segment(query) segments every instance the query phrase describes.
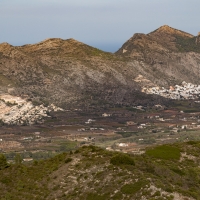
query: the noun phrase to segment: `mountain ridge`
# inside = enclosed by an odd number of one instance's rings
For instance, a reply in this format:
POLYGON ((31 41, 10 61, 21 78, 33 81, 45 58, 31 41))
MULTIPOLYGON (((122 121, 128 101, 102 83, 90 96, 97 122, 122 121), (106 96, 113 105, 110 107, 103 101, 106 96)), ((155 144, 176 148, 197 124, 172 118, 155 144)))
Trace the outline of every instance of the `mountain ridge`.
MULTIPOLYGON (((132 50, 138 50, 138 51, 145 47, 150 48, 150 49, 154 47, 152 43, 156 43, 157 44, 156 48, 160 48, 164 50, 165 51, 169 51, 180 52, 180 50, 177 45, 180 45, 180 41, 177 40, 181 38, 180 37, 184 39, 195 39, 199 37, 197 36, 193 36, 193 35, 177 29, 175 29, 167 25, 164 25, 153 31, 147 34, 139 33, 134 34, 129 40, 125 42, 122 46, 116 53, 117 55, 125 53, 124 55, 130 55, 127 50, 131 50, 130 46, 132 43, 132 50), (146 44, 141 43, 142 41, 143 39, 145 43, 146 41, 146 44), (125 48, 130 47, 128 49, 125 48)), ((198 47, 198 52, 200 51, 200 47, 198 47)), ((187 49, 184 50, 187 52, 187 49)))
MULTIPOLYGON (((179 84, 183 81, 199 84, 199 70, 200 56, 199 51, 200 47, 197 36, 191 38, 190 34, 186 37, 184 32, 178 32, 179 36, 175 36, 162 31, 166 30, 174 33, 178 31, 168 26, 164 26, 148 34, 136 34, 126 42, 123 45, 115 54, 103 51, 73 39, 50 38, 34 44, 19 46, 13 46, 7 43, 0 44, 0 91, 7 92, 12 91, 11 95, 27 96, 34 101, 40 103, 54 103, 58 106, 62 107, 87 105, 86 107, 93 105, 134 105, 143 102, 153 104, 149 99, 153 98, 156 102, 160 97, 153 96, 142 93, 142 88, 148 86, 141 82, 135 82, 136 78, 141 75, 146 79, 151 81, 150 85, 169 87, 171 85, 179 84), (185 37, 179 37, 181 33, 185 37)), ((163 97, 159 101, 165 101, 163 97)))
POLYGON ((167 25, 164 25, 160 27, 152 32, 148 33, 148 35, 158 32, 162 32, 172 34, 178 34, 182 36, 189 37, 193 37, 195 36, 191 34, 177 29, 171 27, 167 25))

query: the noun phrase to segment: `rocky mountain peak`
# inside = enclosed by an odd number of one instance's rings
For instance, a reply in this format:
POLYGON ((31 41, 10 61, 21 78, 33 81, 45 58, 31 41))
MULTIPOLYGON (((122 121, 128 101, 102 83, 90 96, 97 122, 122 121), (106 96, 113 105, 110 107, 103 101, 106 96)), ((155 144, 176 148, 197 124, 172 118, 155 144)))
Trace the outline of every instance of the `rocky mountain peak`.
POLYGON ((50 38, 46 39, 34 45, 36 46, 51 47, 59 46, 63 41, 63 39, 59 38, 50 38))
POLYGON ((13 46, 9 44, 10 43, 4 42, 2 43, 0 43, 1 46, 13 46))
POLYGON ((59 38, 48 38, 44 40, 39 43, 45 43, 58 42, 63 41, 63 39, 59 38))
POLYGON ((0 45, 0 51, 3 50, 8 49, 12 47, 13 47, 13 46, 6 42, 2 43, 0 45))
POLYGON ((155 31, 162 32, 162 31, 165 32, 165 31, 168 32, 174 32, 172 31, 177 30, 167 25, 164 25, 160 27, 155 31))
POLYGON ((65 39, 57 38, 50 38, 46 39, 38 43, 31 45, 26 45, 27 47, 30 46, 38 48, 43 48, 45 49, 62 47, 60 46, 64 45, 66 47, 70 47, 70 46, 72 47, 83 44, 83 43, 80 42, 72 38, 64 40, 65 39))
POLYGON ((134 58, 150 63, 166 63, 169 61, 167 61, 169 57, 167 52, 200 52, 200 37, 198 36, 196 37, 190 34, 180 30, 171 27, 167 25, 163 25, 149 34, 141 34, 137 33, 135 34, 125 43, 123 45, 116 53, 116 54, 134 58))
POLYGON ((71 38, 67 39, 67 41, 80 43, 82 42, 78 42, 80 41, 73 39, 75 38, 71 38))
POLYGON ((154 31, 150 33, 149 34, 149 35, 153 34, 166 33, 164 34, 178 35, 184 37, 190 37, 190 38, 194 37, 193 35, 177 29, 171 27, 167 25, 164 25, 160 27, 154 31))

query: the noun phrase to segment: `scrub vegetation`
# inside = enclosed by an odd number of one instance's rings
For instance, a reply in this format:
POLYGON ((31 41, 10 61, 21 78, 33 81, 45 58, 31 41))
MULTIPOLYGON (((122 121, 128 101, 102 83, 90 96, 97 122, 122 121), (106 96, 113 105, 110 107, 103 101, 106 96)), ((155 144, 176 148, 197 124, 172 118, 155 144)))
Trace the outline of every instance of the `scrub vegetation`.
POLYGON ((18 155, 16 155, 16 163, 8 164, 5 156, 1 153, 0 160, 0 199, 13 199, 18 200, 27 199, 66 199, 101 200, 140 199, 144 197, 147 199, 174 199, 177 194, 182 198, 189 199, 200 199, 200 194, 199 190, 200 184, 199 156, 200 142, 196 141, 192 141, 185 143, 178 143, 167 145, 156 146, 146 150, 145 154, 139 155, 134 155, 108 151, 95 146, 84 146, 73 152, 60 154, 48 160, 34 161, 28 164, 23 163, 18 155))

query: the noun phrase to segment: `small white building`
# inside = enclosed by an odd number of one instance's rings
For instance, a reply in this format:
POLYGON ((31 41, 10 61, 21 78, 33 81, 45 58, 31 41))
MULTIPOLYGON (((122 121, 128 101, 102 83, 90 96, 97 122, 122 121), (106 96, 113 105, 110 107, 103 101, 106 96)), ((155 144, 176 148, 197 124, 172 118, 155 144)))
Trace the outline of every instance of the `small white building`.
POLYGON ((103 112, 102 117, 110 117, 112 115, 110 114, 104 113, 103 112))
POLYGON ((121 147, 128 147, 128 144, 126 143, 119 143, 118 146, 121 147))

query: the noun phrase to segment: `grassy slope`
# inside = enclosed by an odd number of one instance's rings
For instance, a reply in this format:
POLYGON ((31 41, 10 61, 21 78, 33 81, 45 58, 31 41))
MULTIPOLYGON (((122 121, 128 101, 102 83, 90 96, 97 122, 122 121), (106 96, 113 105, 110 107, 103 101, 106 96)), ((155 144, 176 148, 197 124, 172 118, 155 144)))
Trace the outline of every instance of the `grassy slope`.
POLYGON ((176 45, 179 51, 182 52, 195 52, 200 53, 200 46, 198 43, 198 45, 195 43, 196 39, 196 37, 191 38, 185 37, 175 36, 176 40, 176 45))
POLYGON ((0 170, 0 199, 28 199, 72 199, 99 200, 111 199, 115 200, 128 199, 141 199, 143 195, 148 199, 174 199, 178 193, 189 198, 200 199, 200 193, 199 189, 200 185, 199 153, 200 147, 200 142, 190 142, 186 143, 176 144, 166 146, 162 146, 147 150, 146 154, 138 156, 125 155, 117 152, 109 152, 94 146, 81 148, 72 154, 63 153, 49 160, 36 162, 28 165, 12 165, 6 169, 0 170))

